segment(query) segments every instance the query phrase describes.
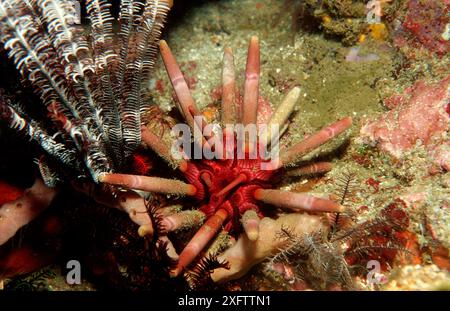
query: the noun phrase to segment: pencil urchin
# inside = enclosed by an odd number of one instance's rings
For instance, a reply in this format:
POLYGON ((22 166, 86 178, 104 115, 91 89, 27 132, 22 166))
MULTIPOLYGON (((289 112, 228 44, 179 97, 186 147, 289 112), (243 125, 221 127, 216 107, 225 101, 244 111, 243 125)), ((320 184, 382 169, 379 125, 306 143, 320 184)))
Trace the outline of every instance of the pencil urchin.
MULTIPOLYGON (((157 52, 155 48, 171 1, 122 1, 119 19, 119 30, 116 34, 110 3, 103 0, 89 0, 86 6, 92 29, 89 38, 75 22, 75 11, 68 1, 42 0, 34 1, 0 0, 0 24, 4 26, 0 38, 23 78, 30 82, 46 110, 42 118, 33 118, 27 114, 29 107, 23 108, 14 102, 14 97, 0 96, 0 117, 6 124, 38 143, 46 153, 40 158, 39 167, 47 187, 39 192, 50 200, 39 211, 47 207, 56 189, 48 188, 59 184, 82 179, 85 183, 72 183, 77 190, 84 191, 100 203, 123 210, 139 225, 139 235, 144 236, 153 235, 153 241, 169 251, 178 262, 171 274, 178 275, 194 261, 222 227, 236 237, 242 233, 253 242, 258 240, 260 219, 268 215, 265 209, 266 205, 315 212, 339 212, 342 208, 338 203, 306 194, 277 190, 276 185, 286 168, 290 174, 312 173, 330 170, 330 163, 321 162, 298 168, 293 168, 303 155, 332 139, 350 127, 352 122, 350 118, 345 118, 308 137, 303 141, 277 153, 279 136, 272 129, 286 129, 288 119, 300 95, 300 88, 293 88, 271 116, 264 132, 258 120, 259 75, 259 38, 252 37, 249 45, 243 101, 237 100, 233 55, 231 49, 225 49, 224 58, 221 125, 210 127, 195 104, 185 80, 167 44, 163 41, 159 42, 160 51, 178 100, 176 105, 186 122, 185 127, 195 134, 193 143, 189 132, 188 143, 177 149, 160 139, 160 133, 149 127, 142 126, 141 115, 146 109, 151 114, 141 87, 145 83, 157 52), (172 179, 135 175, 117 174, 132 171, 129 165, 142 141, 182 174, 188 183, 172 179), (142 197, 134 191, 123 188, 189 196, 196 200, 198 209, 175 212, 171 209, 161 209, 156 227, 142 197), (166 233, 184 227, 189 223, 201 223, 205 217, 205 221, 178 256, 173 253, 166 233), (190 148, 202 150, 202 157, 190 156, 190 148), (115 186, 99 187, 99 182, 115 186)), ((20 227, 29 222, 39 213, 21 213, 5 204, 0 210, 3 216, 0 225, 0 244, 5 243, 20 227)), ((36 207, 36 202, 30 201, 20 210, 29 211, 36 207)))
MULTIPOLYGON (((178 275, 193 262, 223 226, 225 230, 236 236, 243 231, 251 241, 257 241, 259 234, 259 221, 265 214, 262 207, 268 204, 296 211, 323 212, 340 212, 343 206, 330 200, 302 193, 297 193, 274 189, 280 177, 286 169, 292 174, 314 173, 328 171, 332 166, 327 162, 320 162, 297 168, 295 166, 302 156, 339 135, 351 126, 352 122, 350 117, 343 118, 288 148, 282 148, 279 152, 268 157, 261 150, 274 150, 279 139, 269 129, 286 127, 288 118, 292 112, 300 94, 299 87, 293 88, 271 116, 266 127, 267 131, 257 131, 257 140, 237 130, 257 125, 260 67, 259 42, 257 37, 252 37, 249 44, 246 69, 243 103, 238 104, 236 93, 233 55, 231 49, 225 48, 224 57, 221 116, 221 126, 211 127, 202 116, 191 95, 187 84, 172 53, 165 41, 160 41, 160 52, 178 100, 177 107, 192 132, 201 134, 192 144, 193 148, 197 147, 205 153, 213 153, 215 157, 194 157, 190 154, 191 144, 179 149, 171 148, 149 129, 144 127, 142 133, 143 141, 165 160, 181 171, 188 183, 177 180, 154 177, 119 174, 103 174, 99 181, 127 188, 147 191, 191 196, 197 200, 199 209, 206 217, 205 222, 180 253, 177 267, 172 271, 172 275, 178 275)), ((163 221, 168 231, 174 230, 181 226, 187 214, 175 214, 165 218, 163 221)), ((143 235, 152 233, 153 229, 149 224, 139 228, 143 235)))

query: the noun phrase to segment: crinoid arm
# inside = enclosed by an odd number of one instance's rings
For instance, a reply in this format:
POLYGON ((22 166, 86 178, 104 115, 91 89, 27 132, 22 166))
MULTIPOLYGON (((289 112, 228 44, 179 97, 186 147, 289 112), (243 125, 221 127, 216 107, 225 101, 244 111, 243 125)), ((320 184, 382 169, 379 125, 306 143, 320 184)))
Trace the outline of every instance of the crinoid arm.
MULTIPOLYGON (((86 0, 86 7, 91 33, 87 36, 82 25, 77 24, 77 12, 71 1, 53 0, 0 0, 0 40, 24 81, 29 83, 47 111, 47 117, 35 121, 34 107, 24 107, 23 111, 16 109, 17 105, 0 93, 0 121, 40 145, 48 160, 40 160, 39 165, 45 181, 52 186, 82 177, 97 183, 104 173, 122 172, 130 157, 141 144, 141 113, 148 107, 144 104, 142 87, 149 78, 149 72, 153 67, 157 52, 157 44, 168 12, 174 1, 167 0, 121 1, 118 31, 114 27, 116 22, 111 10, 111 2, 104 0, 86 0)), ((109 202, 125 211, 139 224, 145 221, 133 211, 144 209, 143 199, 138 203, 139 194, 125 190, 119 195, 129 203, 109 202)), ((111 187, 107 190, 112 193, 117 191, 111 187)))
POLYGON ((8 125, 21 131, 40 144, 47 152, 53 147, 51 155, 62 162, 64 166, 76 165, 79 160, 83 164, 75 170, 78 175, 89 176, 96 183, 100 174, 120 170, 128 158, 141 143, 141 112, 145 107, 140 89, 154 63, 157 51, 157 42, 172 1, 158 1, 154 0, 138 1, 123 0, 121 4, 119 29, 116 34, 113 25, 115 19, 111 13, 111 4, 105 0, 87 0, 87 14, 91 24, 91 40, 84 34, 82 26, 76 24, 76 12, 70 1, 42 0, 33 1, 3 0, 0 3, 0 24, 2 28, 0 39, 23 78, 28 80, 48 111, 54 126, 49 129, 42 129, 37 136, 33 130, 38 128, 38 122, 26 118, 27 110, 22 114, 12 111, 2 114, 8 125), (63 137, 65 146, 50 141, 44 145, 43 134, 47 137, 63 137))

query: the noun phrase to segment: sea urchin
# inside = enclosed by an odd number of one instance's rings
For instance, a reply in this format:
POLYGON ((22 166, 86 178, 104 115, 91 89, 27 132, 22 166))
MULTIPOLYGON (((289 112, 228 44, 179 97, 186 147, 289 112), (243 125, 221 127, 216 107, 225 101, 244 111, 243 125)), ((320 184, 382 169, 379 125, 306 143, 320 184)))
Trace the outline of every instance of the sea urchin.
MULTIPOLYGON (((198 200, 200 209, 206 216, 206 221, 182 251, 173 275, 178 275, 194 260, 222 227, 227 231, 237 234, 243 230, 251 241, 257 241, 259 234, 259 221, 264 215, 261 207, 264 203, 297 211, 324 212, 339 212, 343 209, 339 204, 327 199, 315 197, 311 195, 273 189, 279 176, 288 167, 295 165, 302 156, 348 129, 352 123, 351 117, 347 117, 336 122, 288 148, 282 148, 276 156, 268 159, 252 151, 274 144, 275 138, 271 135, 260 133, 257 141, 237 135, 229 125, 241 124, 245 126, 257 124, 260 68, 259 42, 257 37, 252 37, 248 49, 243 104, 237 104, 233 55, 231 50, 226 48, 224 54, 221 118, 223 131, 212 131, 207 136, 203 130, 208 126, 195 104, 185 80, 174 57, 165 41, 160 41, 160 50, 165 66, 178 99, 177 107, 193 132, 200 130, 203 134, 199 140, 193 142, 222 156, 220 159, 194 159, 187 157, 178 159, 164 142, 147 128, 142 128, 142 140, 162 157, 181 171, 189 183, 176 180, 154 177, 118 174, 104 174, 99 181, 128 188, 154 192, 167 193, 192 196, 198 200), (237 154, 243 150, 244 157, 237 154)), ((296 86, 289 93, 270 118, 266 128, 277 127, 284 128, 300 94, 300 89, 296 86)), ((290 174, 314 173, 328 171, 332 165, 327 162, 318 162, 304 167, 290 169, 290 174)), ((146 226, 141 228, 142 232, 152 233, 153 228, 146 226)))

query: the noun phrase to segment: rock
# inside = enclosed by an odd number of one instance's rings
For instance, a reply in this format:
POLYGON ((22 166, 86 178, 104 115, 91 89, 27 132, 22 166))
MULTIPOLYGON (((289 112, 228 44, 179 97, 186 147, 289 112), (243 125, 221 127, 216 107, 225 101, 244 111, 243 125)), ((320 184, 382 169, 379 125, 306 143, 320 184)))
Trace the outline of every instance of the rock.
POLYGON ((218 259, 221 261, 225 260, 231 265, 229 270, 221 268, 215 270, 210 277, 216 282, 223 282, 240 278, 244 275, 255 265, 274 255, 287 241, 278 238, 277 235, 282 228, 288 228, 292 230, 297 234, 303 234, 315 231, 323 228, 324 224, 322 220, 319 216, 299 213, 292 213, 290 214, 284 214, 275 220, 268 217, 263 218, 260 223, 260 232, 258 240, 254 242, 250 241, 246 235, 242 234, 234 245, 225 251, 218 259))
POLYGON ((394 290, 423 290, 427 291, 434 290, 448 290, 450 285, 449 280, 449 272, 441 269, 434 265, 420 266, 422 265, 408 265, 394 271, 392 273, 389 277, 389 281, 383 288, 383 290, 393 291, 394 290))
POLYGON ((427 84, 422 81, 417 82, 414 86, 406 89, 402 94, 393 96, 385 100, 386 106, 392 108, 391 110, 375 120, 370 121, 362 127, 360 134, 363 142, 373 145, 377 145, 382 151, 385 151, 395 158, 401 158, 405 152, 412 149, 420 142, 424 146, 433 162, 448 171, 450 167, 450 143, 448 140, 448 132, 449 116, 447 112, 449 101, 449 93, 450 75, 444 79, 434 84, 427 84))

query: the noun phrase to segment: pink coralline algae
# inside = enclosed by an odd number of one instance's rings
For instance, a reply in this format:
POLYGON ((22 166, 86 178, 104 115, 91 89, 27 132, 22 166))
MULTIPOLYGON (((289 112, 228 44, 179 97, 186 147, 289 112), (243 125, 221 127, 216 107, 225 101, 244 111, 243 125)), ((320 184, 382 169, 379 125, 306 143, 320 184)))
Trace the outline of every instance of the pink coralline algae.
POLYGON ((450 43, 441 36, 445 29, 448 22, 448 12, 450 8, 450 1, 446 0, 410 0, 408 3, 408 12, 402 28, 415 36, 418 42, 431 51, 435 52, 439 55, 444 55, 450 52, 450 43))
POLYGON ((406 151, 411 149, 420 142, 424 146, 435 163, 444 169, 448 171, 450 167, 450 144, 448 140, 448 129, 449 115, 447 111, 449 103, 449 93, 450 75, 444 79, 434 84, 427 84, 422 81, 417 82, 411 87, 404 90, 402 94, 395 95, 385 100, 385 105, 391 110, 376 120, 369 121, 361 130, 361 135, 364 141, 371 144, 376 143, 380 149, 387 152, 396 158, 400 158, 406 151))

